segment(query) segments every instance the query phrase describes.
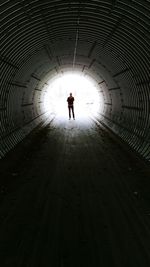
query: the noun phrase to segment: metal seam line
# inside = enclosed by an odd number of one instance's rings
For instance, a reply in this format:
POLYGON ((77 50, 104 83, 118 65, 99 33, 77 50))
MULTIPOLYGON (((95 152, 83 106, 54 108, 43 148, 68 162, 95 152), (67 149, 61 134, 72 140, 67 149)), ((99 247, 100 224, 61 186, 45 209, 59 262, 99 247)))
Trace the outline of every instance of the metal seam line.
POLYGON ((76 35, 75 44, 74 52, 73 63, 73 69, 74 69, 76 58, 77 47, 79 34, 79 22, 80 18, 78 18, 77 25, 76 35))

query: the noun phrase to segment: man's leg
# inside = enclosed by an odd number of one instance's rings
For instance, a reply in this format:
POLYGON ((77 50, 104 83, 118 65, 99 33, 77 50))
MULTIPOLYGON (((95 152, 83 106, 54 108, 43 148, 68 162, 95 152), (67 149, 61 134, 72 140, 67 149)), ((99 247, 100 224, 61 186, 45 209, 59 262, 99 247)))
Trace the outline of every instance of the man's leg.
POLYGON ((72 107, 68 106, 69 114, 69 119, 71 119, 71 108, 72 107))
POLYGON ((74 108, 74 106, 72 106, 72 111, 73 117, 75 120, 74 108))

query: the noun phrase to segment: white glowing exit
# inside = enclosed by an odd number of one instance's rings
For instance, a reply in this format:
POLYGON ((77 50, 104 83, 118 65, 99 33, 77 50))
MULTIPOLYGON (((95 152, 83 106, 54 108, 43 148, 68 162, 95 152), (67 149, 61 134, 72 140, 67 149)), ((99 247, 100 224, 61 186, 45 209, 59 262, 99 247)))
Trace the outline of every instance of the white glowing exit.
POLYGON ((83 117, 91 115, 97 115, 100 109, 101 105, 101 101, 97 86, 91 78, 87 78, 84 76, 80 74, 68 73, 70 74, 63 74, 62 76, 56 77, 49 81, 49 86, 47 89, 47 94, 45 95, 44 102, 44 106, 45 110, 48 110, 49 112, 62 117, 62 116, 68 118, 68 113, 67 98, 71 92, 75 99, 74 104, 75 118, 83 117))

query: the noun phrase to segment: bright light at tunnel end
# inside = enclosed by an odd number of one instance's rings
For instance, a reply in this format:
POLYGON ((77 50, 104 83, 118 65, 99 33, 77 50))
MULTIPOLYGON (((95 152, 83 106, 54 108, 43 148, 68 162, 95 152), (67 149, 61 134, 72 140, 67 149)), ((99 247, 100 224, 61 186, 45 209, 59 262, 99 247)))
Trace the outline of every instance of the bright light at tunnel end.
POLYGON ((48 81, 49 86, 47 88, 46 93, 43 100, 43 107, 44 111, 48 111, 49 113, 64 119, 64 118, 68 119, 68 115, 67 98, 71 92, 75 99, 74 103, 75 117, 80 119, 87 118, 90 116, 97 116, 101 112, 102 106, 102 101, 100 93, 98 91, 98 85, 93 79, 82 74, 76 73, 68 72, 66 73, 57 75, 52 79, 48 81))

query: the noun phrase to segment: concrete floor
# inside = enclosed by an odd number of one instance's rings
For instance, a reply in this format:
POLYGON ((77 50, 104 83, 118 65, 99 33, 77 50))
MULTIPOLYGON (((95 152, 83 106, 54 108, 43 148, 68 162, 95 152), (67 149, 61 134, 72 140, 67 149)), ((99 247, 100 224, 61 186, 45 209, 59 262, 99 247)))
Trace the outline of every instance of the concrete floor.
POLYGON ((56 118, 42 130, 35 131, 3 159, 0 162, 1 187, 0 192, 0 265, 12 267, 81 267, 108 267, 150 267, 150 197, 149 165, 141 159, 111 134, 101 126, 90 120, 70 120, 56 118))

